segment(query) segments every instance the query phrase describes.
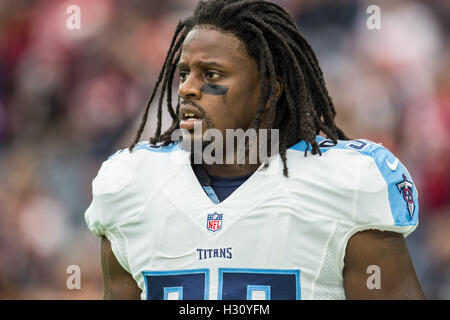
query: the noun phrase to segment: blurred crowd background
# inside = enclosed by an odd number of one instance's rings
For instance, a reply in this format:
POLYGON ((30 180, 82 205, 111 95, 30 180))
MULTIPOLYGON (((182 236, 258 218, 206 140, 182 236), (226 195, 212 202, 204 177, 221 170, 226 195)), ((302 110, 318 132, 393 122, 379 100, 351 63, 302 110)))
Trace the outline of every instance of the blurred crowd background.
MULTIPOLYGON (((91 200, 91 182, 103 161, 118 149, 126 148, 132 140, 149 95, 158 75, 178 20, 190 15, 196 0, 70 0, 1 0, 0 5, 0 299, 102 299, 102 283, 100 260, 100 240, 89 232, 84 221, 84 213, 91 200), (81 289, 70 290, 66 287, 67 269, 72 264, 81 268, 81 289), (74 4, 81 8, 81 29, 70 30, 66 26, 68 6, 74 4)), ((349 136, 380 142, 391 150, 407 167, 416 183, 420 196, 420 226, 406 239, 418 275, 428 299, 450 299, 450 93, 450 0, 372 0, 275 0, 295 16, 301 31, 316 51, 338 112, 338 123, 349 136), (371 14, 365 10, 375 3, 381 10, 381 30, 368 30, 367 21, 371 14)), ((156 121, 153 107, 145 137, 153 135, 156 121)))

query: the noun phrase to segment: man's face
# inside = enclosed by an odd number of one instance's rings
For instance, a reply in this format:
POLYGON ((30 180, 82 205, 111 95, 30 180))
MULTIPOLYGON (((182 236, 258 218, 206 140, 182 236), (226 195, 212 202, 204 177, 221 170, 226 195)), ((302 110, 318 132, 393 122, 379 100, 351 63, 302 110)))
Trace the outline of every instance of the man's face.
POLYGON ((194 128, 195 119, 201 118, 195 121, 201 121, 203 132, 207 129, 214 128, 219 129, 225 137, 225 129, 248 129, 254 119, 258 103, 260 79, 257 63, 248 54, 243 43, 236 36, 200 26, 193 29, 187 36, 183 45, 178 70, 180 77, 179 95, 181 106, 180 111, 181 117, 180 128, 190 130, 194 128), (195 117, 189 119, 190 113, 196 113, 195 117), (189 102, 193 102, 195 106, 189 105, 189 102))

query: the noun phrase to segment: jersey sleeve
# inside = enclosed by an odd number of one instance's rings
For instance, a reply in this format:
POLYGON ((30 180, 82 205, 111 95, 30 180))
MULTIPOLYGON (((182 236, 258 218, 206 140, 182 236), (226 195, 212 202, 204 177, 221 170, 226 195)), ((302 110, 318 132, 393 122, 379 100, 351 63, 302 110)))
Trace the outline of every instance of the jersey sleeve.
POLYGON ((384 231, 390 231, 402 233, 405 237, 415 230, 418 224, 418 215, 419 211, 418 192, 410 174, 404 165, 388 150, 380 145, 376 145, 366 156, 360 169, 359 178, 359 184, 356 193, 356 199, 354 209, 354 217, 355 229, 353 233, 366 229, 376 229, 384 231))
POLYGON ((111 243, 112 250, 118 261, 126 271, 130 269, 126 258, 127 254, 126 241, 118 227, 131 220, 138 214, 141 209, 133 183, 134 178, 137 173, 139 160, 137 156, 132 156, 127 150, 118 154, 116 153, 103 163, 97 175, 92 183, 92 201, 85 213, 85 221, 90 231, 97 236, 105 236, 111 243))

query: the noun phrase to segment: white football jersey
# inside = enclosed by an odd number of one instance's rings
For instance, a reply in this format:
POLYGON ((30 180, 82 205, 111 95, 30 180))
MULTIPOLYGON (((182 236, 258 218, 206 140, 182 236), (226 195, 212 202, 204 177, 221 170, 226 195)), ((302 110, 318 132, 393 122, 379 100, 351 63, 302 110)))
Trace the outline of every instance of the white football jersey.
POLYGON ((85 215, 88 227, 94 234, 106 236, 111 243, 113 252, 121 266, 131 274, 142 291, 141 299, 345 299, 343 280, 344 257, 347 242, 352 235, 362 230, 374 229, 398 232, 406 236, 417 227, 419 206, 417 190, 408 171, 394 155, 382 146, 366 140, 341 141, 336 145, 321 136, 316 136, 323 155, 305 154, 306 143, 302 141, 287 150, 288 178, 283 175, 283 165, 279 154, 271 158, 269 168, 261 167, 223 202, 216 204, 206 194, 189 164, 189 155, 178 142, 165 147, 157 147, 144 142, 137 145, 131 154, 127 149, 118 152, 103 163, 93 183, 93 200, 85 215))

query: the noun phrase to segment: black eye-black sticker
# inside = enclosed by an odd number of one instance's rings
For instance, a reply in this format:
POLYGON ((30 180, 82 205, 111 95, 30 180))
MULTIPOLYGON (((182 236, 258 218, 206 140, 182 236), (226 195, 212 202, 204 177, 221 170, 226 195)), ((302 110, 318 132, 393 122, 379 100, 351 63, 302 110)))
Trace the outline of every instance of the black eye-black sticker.
POLYGON ((228 86, 219 85, 215 84, 206 84, 202 86, 201 91, 204 93, 212 95, 225 95, 227 92, 229 88, 228 86))

